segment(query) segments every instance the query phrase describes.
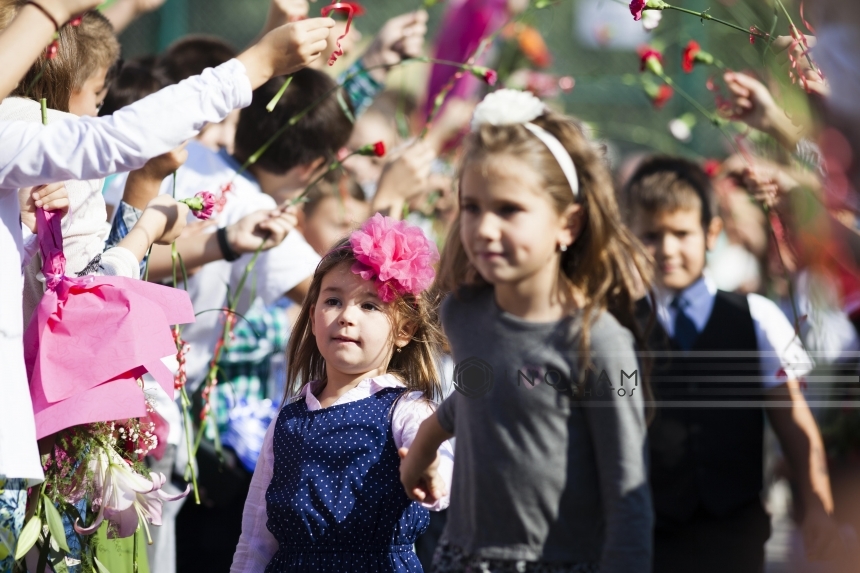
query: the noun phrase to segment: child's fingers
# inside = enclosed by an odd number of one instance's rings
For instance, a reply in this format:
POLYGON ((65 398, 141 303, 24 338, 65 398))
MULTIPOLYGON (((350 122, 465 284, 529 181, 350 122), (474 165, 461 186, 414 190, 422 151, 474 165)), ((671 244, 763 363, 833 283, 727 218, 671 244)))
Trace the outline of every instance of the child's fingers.
POLYGON ((398 449, 398 454, 401 459, 405 459, 408 453, 408 448, 402 447, 398 449))
POLYGON ((69 208, 70 203, 67 197, 63 196, 46 202, 41 207, 46 211, 60 211, 67 212, 69 208))
POLYGON ((32 191, 32 197, 36 207, 44 207, 49 203, 56 201, 63 198, 68 199, 68 193, 63 183, 54 183, 52 184, 35 187, 32 191))

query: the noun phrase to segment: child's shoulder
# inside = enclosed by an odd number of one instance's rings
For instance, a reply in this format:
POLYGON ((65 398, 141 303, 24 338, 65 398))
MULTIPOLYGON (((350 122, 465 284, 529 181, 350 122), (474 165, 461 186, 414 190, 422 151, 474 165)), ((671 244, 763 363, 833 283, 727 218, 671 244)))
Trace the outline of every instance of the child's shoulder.
POLYGON ((598 352, 602 350, 617 349, 626 346, 633 347, 635 339, 631 331, 620 323, 614 315, 606 309, 591 320, 590 329, 590 346, 592 350, 598 352))

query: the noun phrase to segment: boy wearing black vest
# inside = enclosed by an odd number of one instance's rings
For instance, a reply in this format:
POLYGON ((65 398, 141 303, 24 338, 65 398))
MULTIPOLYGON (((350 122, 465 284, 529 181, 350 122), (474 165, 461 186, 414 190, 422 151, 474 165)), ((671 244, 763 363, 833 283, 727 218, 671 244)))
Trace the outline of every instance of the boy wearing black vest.
POLYGON ((798 379, 810 369, 810 361, 794 335, 794 328, 774 303, 758 295, 742 295, 719 291, 705 272, 706 253, 716 242, 723 224, 714 211, 714 194, 709 178, 697 165, 682 159, 655 157, 641 164, 624 189, 632 228, 656 262, 654 298, 638 303, 642 323, 651 323, 648 348, 653 358, 651 382, 658 407, 649 430, 651 461, 650 478, 656 516, 654 558, 654 573, 758 573, 764 570, 764 545, 770 534, 770 520, 760 499, 763 488, 763 436, 765 414, 775 431, 791 469, 792 478, 800 495, 806 551, 811 558, 828 557, 839 534, 832 515, 832 501, 821 435, 799 388, 798 379))

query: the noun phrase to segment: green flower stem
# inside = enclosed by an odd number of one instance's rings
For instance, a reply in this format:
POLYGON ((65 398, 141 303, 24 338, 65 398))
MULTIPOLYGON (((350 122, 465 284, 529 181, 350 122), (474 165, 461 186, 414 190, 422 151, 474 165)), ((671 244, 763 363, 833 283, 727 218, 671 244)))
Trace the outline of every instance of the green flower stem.
POLYGON ((768 37, 759 32, 744 28, 736 24, 715 17, 705 12, 699 12, 676 6, 667 4, 664 9, 669 9, 692 15, 700 18, 704 20, 709 20, 721 24, 767 41, 770 41, 768 37))
POLYGON ((671 87, 686 100, 713 125, 718 128, 728 141, 736 153, 741 153, 731 135, 725 128, 724 120, 706 109, 697 101, 685 91, 678 86, 671 77, 664 73, 657 76, 671 87))
MULTIPOLYGON (((789 23, 791 28, 798 34, 800 34, 799 29, 798 29, 782 1, 783 0, 776 0, 776 4, 780 7, 787 19, 789 23)), ((805 50, 805 57, 810 66, 814 69, 813 70, 817 69, 812 60, 807 50, 805 50)))
MULTIPOLYGON (((249 276, 254 268, 268 237, 265 237, 262 241, 245 267, 243 274, 232 297, 228 302, 228 312, 234 314, 242 296, 242 292, 249 276)), ((212 361, 204 383, 210 389, 216 385, 217 381, 218 362, 227 344, 232 330, 231 321, 225 319, 224 326, 222 330, 221 343, 212 361)), ((198 450, 208 423, 213 414, 210 409, 207 413, 206 417, 202 420, 196 436, 193 452, 195 457, 198 450)), ((220 455, 220 438, 217 434, 217 424, 213 423, 216 434, 215 442, 217 451, 220 455)))
POLYGON ((186 480, 190 478, 192 482, 195 500, 196 505, 201 505, 196 475, 193 462, 194 460, 194 449, 191 442, 193 431, 192 423, 190 417, 189 410, 191 406, 191 402, 186 391, 185 386, 181 386, 180 392, 182 405, 183 422, 185 427, 186 443, 188 458, 185 475, 186 480))

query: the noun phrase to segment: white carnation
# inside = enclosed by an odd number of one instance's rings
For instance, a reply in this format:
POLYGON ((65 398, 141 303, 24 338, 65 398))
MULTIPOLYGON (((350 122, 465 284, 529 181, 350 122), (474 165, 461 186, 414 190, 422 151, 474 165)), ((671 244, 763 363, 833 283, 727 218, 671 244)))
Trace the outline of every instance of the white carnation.
POLYGON ((487 124, 499 126, 504 125, 524 124, 534 120, 545 112, 545 104, 530 92, 508 89, 501 89, 487 95, 474 111, 471 126, 472 132, 482 125, 487 124))

